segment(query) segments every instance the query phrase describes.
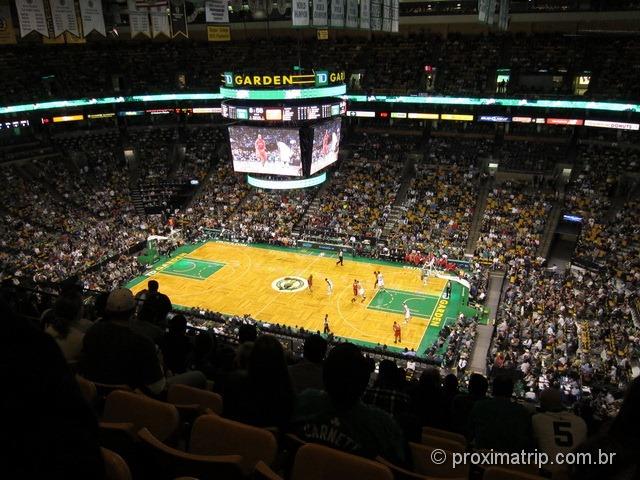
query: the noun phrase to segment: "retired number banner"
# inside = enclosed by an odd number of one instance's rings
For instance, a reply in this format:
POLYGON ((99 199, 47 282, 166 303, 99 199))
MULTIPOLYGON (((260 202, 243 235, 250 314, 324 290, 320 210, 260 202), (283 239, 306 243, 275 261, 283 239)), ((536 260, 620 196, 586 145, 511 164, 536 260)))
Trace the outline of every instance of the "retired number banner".
POLYGON ((344 27, 345 23, 345 0, 332 0, 331 5, 330 27, 344 27))
POLYGON ((292 0, 292 22, 293 26, 309 26, 310 19, 309 18, 309 5, 308 0, 292 0))
POLYGON ((327 0, 313 0, 313 26, 328 26, 328 7, 327 0))
POLYGON ((347 0, 346 19, 345 26, 348 28, 358 28, 359 19, 358 16, 358 0, 347 0))

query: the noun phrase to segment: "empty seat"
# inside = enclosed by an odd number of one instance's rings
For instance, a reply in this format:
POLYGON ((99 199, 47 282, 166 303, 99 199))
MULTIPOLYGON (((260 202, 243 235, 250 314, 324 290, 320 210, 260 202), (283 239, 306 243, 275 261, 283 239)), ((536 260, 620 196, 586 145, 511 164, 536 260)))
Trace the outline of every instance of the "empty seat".
POLYGON ((194 454, 211 455, 230 455, 237 454, 242 456, 243 471, 248 474, 260 460, 271 466, 277 453, 277 443, 273 434, 266 430, 223 418, 217 415, 211 414, 201 416, 196 419, 192 430, 189 451, 194 454))
POLYGON ((107 480, 131 480, 132 476, 129 467, 122 457, 116 453, 106 448, 101 448, 101 452, 103 457, 105 474, 104 479, 107 480))
POLYGON ((514 470, 504 468, 496 467, 490 467, 485 470, 482 480, 543 480, 544 477, 532 474, 521 472, 514 470))
POLYGON ((244 478, 241 465, 242 457, 238 455, 217 456, 186 453, 168 446, 155 437, 148 429, 144 428, 137 432, 143 447, 142 455, 148 468, 145 477, 157 480, 171 480, 183 476, 193 476, 200 480, 212 480, 216 479, 233 480, 244 478))
POLYGON ((92 382, 76 374, 76 379, 81 392, 87 403, 93 407, 96 405, 97 397, 97 390, 96 385, 92 382))
POLYGON ((141 394, 117 390, 108 395, 106 400, 102 422, 119 423, 129 423, 134 425, 136 431, 142 428, 147 428, 154 436, 162 441, 166 441, 172 437, 178 429, 179 417, 176 406, 153 399, 141 394))
POLYGON ((331 448, 315 444, 306 444, 298 450, 294 463, 291 480, 353 480, 357 479, 376 480, 393 480, 393 474, 388 467, 378 462, 342 452, 331 448))
POLYGON ((209 409, 218 415, 222 414, 223 408, 223 399, 219 394, 201 389, 196 388, 185 385, 174 384, 169 387, 167 397, 167 401, 177 406, 197 406, 203 411, 209 409))
POLYGON ((431 477, 446 478, 468 478, 469 474, 469 465, 460 465, 453 469, 452 454, 453 452, 445 450, 446 457, 444 463, 440 464, 433 463, 431 455, 434 449, 442 447, 432 447, 428 445, 424 445, 415 443, 409 443, 414 471, 419 474, 431 477))

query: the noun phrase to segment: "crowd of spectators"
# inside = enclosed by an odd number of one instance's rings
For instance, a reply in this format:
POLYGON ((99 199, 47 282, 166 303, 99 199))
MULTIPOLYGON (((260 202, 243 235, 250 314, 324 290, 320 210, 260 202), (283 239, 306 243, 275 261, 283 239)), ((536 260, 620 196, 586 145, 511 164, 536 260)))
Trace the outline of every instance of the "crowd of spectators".
POLYGON ((496 153, 499 163, 499 170, 506 170, 536 172, 552 172, 556 164, 563 161, 567 163, 567 156, 568 144, 562 144, 537 141, 529 141, 520 139, 516 140, 505 139, 501 149, 496 153))
POLYGON ((508 284, 498 311, 496 333, 488 360, 490 368, 516 371, 533 399, 543 390, 553 384, 561 384, 567 402, 576 402, 586 395, 598 397, 598 407, 604 415, 617 409, 618 393, 624 390, 631 379, 631 362, 640 355, 640 333, 632 318, 631 306, 639 291, 637 285, 626 284, 607 274, 571 269, 561 273, 545 268, 538 262, 525 257, 511 260, 507 271, 508 284))
POLYGON ((507 181, 504 185, 494 187, 488 196, 482 220, 480 237, 475 248, 475 255, 483 260, 491 262, 495 266, 505 266, 511 259, 528 257, 535 258, 545 226, 546 220, 552 206, 550 196, 542 191, 528 191, 526 185, 520 185, 507 181))
POLYGON ((321 192, 316 203, 307 212, 300 226, 302 237, 319 237, 325 239, 355 238, 357 240, 380 238, 399 189, 404 164, 403 145, 390 136, 370 135, 365 134, 351 152, 351 156, 342 163, 339 170, 334 173, 330 183, 321 192))

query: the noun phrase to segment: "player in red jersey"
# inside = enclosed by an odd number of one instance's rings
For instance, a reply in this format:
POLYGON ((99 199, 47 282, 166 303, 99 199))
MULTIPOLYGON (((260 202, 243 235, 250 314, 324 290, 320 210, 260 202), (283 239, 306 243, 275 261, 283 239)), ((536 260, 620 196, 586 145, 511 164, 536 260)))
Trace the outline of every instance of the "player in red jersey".
POLYGON ((329 152, 329 147, 330 137, 329 133, 326 129, 323 136, 321 155, 326 156, 329 152))
POLYGON ((401 327, 395 320, 393 325, 394 339, 394 343, 401 343, 401 327))
POLYGON ((358 280, 354 280, 352 287, 353 289, 353 297, 351 301, 353 303, 355 302, 358 296, 358 280))
POLYGON ((258 138, 255 142, 255 148, 256 154, 263 167, 267 160, 266 144, 261 134, 258 134, 258 138))

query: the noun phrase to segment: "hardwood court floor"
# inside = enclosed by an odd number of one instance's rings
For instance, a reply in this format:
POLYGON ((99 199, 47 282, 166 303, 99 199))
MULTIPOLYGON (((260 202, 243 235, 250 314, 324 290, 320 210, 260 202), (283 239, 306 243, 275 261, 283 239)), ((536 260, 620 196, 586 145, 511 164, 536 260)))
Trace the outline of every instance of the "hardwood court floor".
MULTIPOLYGON (((345 255, 344 266, 336 266, 336 260, 321 253, 307 254, 296 251, 210 241, 189 253, 178 254, 150 273, 148 279, 154 278, 159 282, 161 291, 169 296, 174 305, 203 308, 228 314, 239 315, 249 314, 260 321, 302 327, 309 330, 322 330, 324 315, 328 313, 331 332, 338 336, 371 343, 393 346, 393 321, 402 324, 402 344, 397 346, 418 349, 447 281, 432 276, 424 286, 418 271, 398 265, 384 265, 352 260, 350 255, 345 255), (354 278, 364 282, 367 300, 352 302, 352 285, 354 278), (374 291, 374 270, 381 270, 385 279, 386 292, 374 291), (413 315, 408 325, 404 325, 402 301, 406 301, 413 315), (305 280, 313 274, 313 286, 310 292, 299 279, 305 280), (328 294, 325 277, 333 281, 333 294, 328 294), (281 289, 303 288, 298 291, 282 291, 281 289)), ((131 287, 134 293, 147 287, 145 281, 131 287)))

